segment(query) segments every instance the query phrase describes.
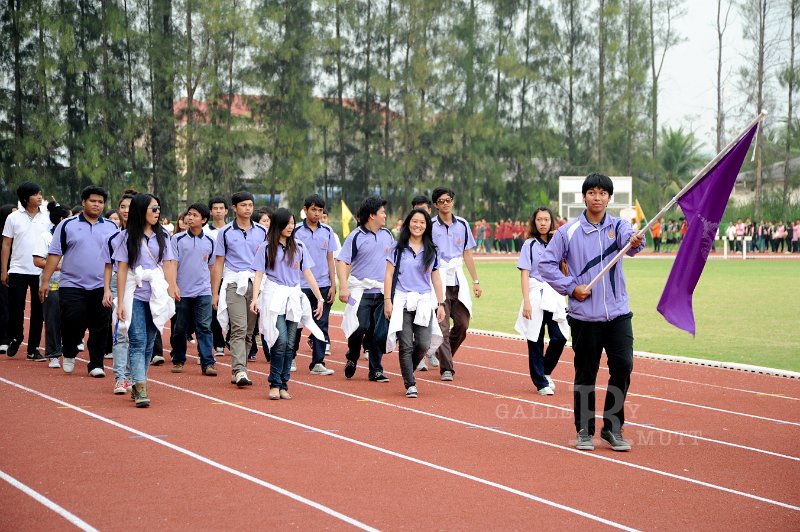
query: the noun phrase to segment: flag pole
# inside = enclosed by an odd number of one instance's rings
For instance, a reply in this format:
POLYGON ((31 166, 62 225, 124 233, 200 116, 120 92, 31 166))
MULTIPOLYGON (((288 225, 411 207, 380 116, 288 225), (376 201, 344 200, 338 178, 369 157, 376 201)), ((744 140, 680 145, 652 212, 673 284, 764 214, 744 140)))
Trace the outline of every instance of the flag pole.
MULTIPOLYGON (((762 110, 758 116, 746 126, 742 132, 727 145, 690 181, 654 216, 650 220, 637 234, 643 234, 652 227, 653 223, 660 218, 675 205, 680 198, 685 194, 712 169, 719 161, 725 157, 728 153, 747 133, 753 127, 764 119, 767 112, 762 110)), ((592 289, 600 279, 604 275, 616 264, 631 247, 631 243, 629 241, 592 280, 587 286, 588 291, 592 289)))

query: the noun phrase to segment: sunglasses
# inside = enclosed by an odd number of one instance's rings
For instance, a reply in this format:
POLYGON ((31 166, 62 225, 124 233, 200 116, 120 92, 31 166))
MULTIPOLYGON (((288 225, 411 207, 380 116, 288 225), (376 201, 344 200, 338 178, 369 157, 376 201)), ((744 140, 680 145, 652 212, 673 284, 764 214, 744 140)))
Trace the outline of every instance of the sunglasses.
POLYGON ((150 207, 150 211, 154 213, 159 212, 160 212, 161 208, 160 206, 156 205, 157 206, 150 207))
POLYGON ((441 198, 436 201, 436 204, 443 205, 451 204, 453 201, 453 199, 451 198, 441 198))

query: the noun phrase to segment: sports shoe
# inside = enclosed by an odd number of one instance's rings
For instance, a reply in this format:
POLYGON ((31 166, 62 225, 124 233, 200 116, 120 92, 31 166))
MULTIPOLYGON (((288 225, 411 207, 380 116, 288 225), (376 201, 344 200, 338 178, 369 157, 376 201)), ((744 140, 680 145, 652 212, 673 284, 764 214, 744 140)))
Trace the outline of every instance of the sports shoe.
POLYGON ((127 390, 126 383, 125 379, 116 379, 113 390, 113 394, 118 395, 122 395, 126 394, 127 390))
POLYGON ((0 346, 0 354, 6 354, 8 350, 9 346, 8 344, 3 344, 1 345, 0 346))
POLYGON ((216 347, 214 351, 214 355, 218 357, 223 356, 224 356, 224 348, 222 347, 216 347))
POLYGON ((355 362, 348 360, 346 363, 344 370, 344 374, 347 379, 349 379, 353 377, 355 373, 357 366, 356 362, 355 362))
POLYGON ((173 373, 182 373, 183 371, 184 364, 182 363, 174 363, 171 369, 172 374, 173 373))
POLYGON ((547 396, 554 395, 554 392, 552 388, 548 386, 546 386, 538 390, 538 394, 540 395, 547 396))
POLYGON ((89 376, 97 378, 101 378, 105 377, 105 373, 103 369, 103 368, 98 367, 93 369, 89 372, 89 376))
POLYGON ((82 340, 78 345, 77 348, 78 352, 81 352, 85 350, 85 344, 82 340))
POLYGON ((50 358, 49 360, 48 367, 51 368, 60 368, 61 366, 58 358, 50 358))
POLYGON ((17 353, 19 349, 21 342, 16 340, 11 340, 11 341, 7 349, 6 353, 9 358, 13 358, 17 353))
POLYGON ((202 369, 202 374, 208 376, 217 376, 217 371, 214 365, 210 365, 202 369))
POLYGON ((279 395, 280 399, 289 400, 293 399, 292 398, 292 397, 287 390, 281 390, 283 389, 279 390, 279 395))
POLYGON ((249 361, 255 361, 257 357, 256 353, 250 353, 252 354, 248 354, 247 359, 249 361))
POLYGON ((236 373, 235 379, 235 383, 239 388, 246 386, 252 385, 252 381, 248 377, 246 371, 240 371, 236 373))
POLYGON ((577 437, 575 445, 577 450, 594 450, 594 445, 592 437, 586 429, 582 429, 577 433, 577 437))
POLYGON ((363 355, 363 359, 365 360, 369 360, 369 352, 366 350, 364 350, 363 355))
POLYGON ((31 353, 28 353, 26 358, 30 361, 42 362, 46 360, 46 358, 40 354, 40 353, 37 348, 36 350, 31 353))
POLYGON ((428 371, 428 367, 427 366, 424 357, 419 363, 416 368, 417 371, 428 371))
POLYGON ((382 372, 378 371, 380 372, 376 372, 373 374, 369 375, 369 379, 370 381, 383 383, 389 382, 389 378, 382 372))
POLYGON ((291 365, 290 372, 296 372, 297 368, 295 360, 293 358, 291 365))
POLYGON ((331 348, 330 343, 326 343, 325 350, 325 354, 327 355, 331 354, 331 348))
POLYGON ((64 372, 67 373, 72 373, 74 369, 75 363, 75 358, 69 358, 65 357, 63 361, 62 367, 64 372))
POLYGON ((313 375, 331 375, 335 373, 334 369, 329 369, 321 363, 317 363, 309 372, 313 375))
POLYGON ((429 363, 431 367, 439 367, 439 362, 435 354, 430 354, 426 355, 428 362, 429 363))
POLYGON ((150 364, 155 366, 159 366, 164 364, 165 360, 163 356, 161 355, 154 355, 151 359, 150 364))
POLYGON ((616 432, 602 428, 600 438, 608 443, 614 451, 628 451, 632 448, 630 442, 626 440, 622 437, 622 431, 616 432))
POLYGON ((113 359, 113 353, 107 353, 105 354, 104 355, 104 359, 113 359))
POLYGON ((453 381, 454 377, 453 372, 449 371, 443 371, 441 375, 440 380, 443 381, 453 381))
POLYGON ((545 375, 545 377, 548 383, 549 388, 551 388, 553 392, 556 390, 556 386, 553 380, 550 375, 545 375))
POLYGON ((418 398, 418 391, 416 386, 410 386, 406 391, 406 395, 405 393, 406 398, 418 398))
POLYGON ((145 382, 138 382, 133 385, 132 392, 136 407, 139 408, 149 407, 150 403, 147 391, 145 382))

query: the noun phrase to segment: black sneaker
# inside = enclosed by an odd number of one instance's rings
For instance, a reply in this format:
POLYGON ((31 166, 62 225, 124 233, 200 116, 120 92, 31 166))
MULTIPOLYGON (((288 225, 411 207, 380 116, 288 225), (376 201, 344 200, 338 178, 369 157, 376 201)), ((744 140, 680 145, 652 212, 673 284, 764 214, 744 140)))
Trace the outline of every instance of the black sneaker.
POLYGON ((383 383, 389 382, 389 378, 382 373, 384 372, 375 372, 374 374, 370 374, 369 376, 369 380, 371 381, 383 383))
POLYGON ((605 429, 601 429, 601 439, 608 443, 614 451, 629 451, 631 448, 631 443, 622 437, 622 431, 616 432, 605 429))
POLYGON ((15 357, 19 349, 21 343, 22 342, 14 339, 10 343, 8 347, 7 353, 6 353, 9 358, 15 357))
POLYGON ((354 376, 357 366, 356 362, 355 362, 348 360, 346 363, 344 370, 345 377, 348 379, 352 378, 354 376))
POLYGON ((27 360, 32 361, 41 362, 47 360, 37 349, 33 352, 27 354, 27 360))
POLYGON ((577 433, 576 445, 576 449, 581 450, 587 450, 591 451, 595 449, 592 437, 585 428, 577 433))

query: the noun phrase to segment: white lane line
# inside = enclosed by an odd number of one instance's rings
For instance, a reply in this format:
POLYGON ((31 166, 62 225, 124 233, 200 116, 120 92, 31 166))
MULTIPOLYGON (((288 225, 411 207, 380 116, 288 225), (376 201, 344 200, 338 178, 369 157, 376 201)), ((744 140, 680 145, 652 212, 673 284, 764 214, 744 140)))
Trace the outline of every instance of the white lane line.
MULTIPOLYGON (((776 423, 788 425, 792 425, 800 427, 800 422, 784 420, 724 409, 693 403, 679 401, 651 395, 638 394, 629 392, 628 397, 636 397, 694 408, 750 418, 766 421, 772 423, 776 423)), ((460 361, 459 365, 477 368, 495 372, 504 373, 521 376, 529 378, 529 374, 522 372, 460 361)), ((567 384, 573 384, 568 381, 556 380, 556 382, 567 384)), ((607 390, 602 386, 595 386, 599 390, 607 390)), ((333 340, 338 343, 344 343, 337 340, 333 340)))
POLYGON ((42 494, 1 470, 0 471, 0 478, 12 486, 18 489, 41 504, 59 515, 73 525, 81 530, 88 532, 97 532, 97 530, 89 524, 42 494))
POLYGON ((302 504, 309 506, 357 528, 374 532, 378 530, 357 520, 319 503, 278 486, 232 468, 189 450, 158 438, 134 428, 91 412, 41 392, 1 377, 1 382, 55 403, 69 407, 78 412, 97 420, 131 433, 223 471, 246 480, 290 498, 302 504))
MULTIPOLYGON (((292 378, 291 382, 355 399, 361 402, 368 402, 422 415, 472 428, 485 430, 493 433, 518 439, 577 454, 579 456, 601 460, 698 485, 793 510, 800 511, 800 506, 797 506, 733 489, 642 465, 631 463, 597 454, 578 450, 572 447, 563 446, 556 444, 478 424, 395 404, 318 385, 292 378)), ((148 379, 171 388, 208 398, 209 396, 160 381, 148 379)), ((228 405, 270 417, 274 416, 225 401, 228 405)), ((247 372, 267 376, 264 372, 251 369, 247 372)), ((230 365, 223 363, 217 360, 217 364, 230 367, 230 365)), ((292 424, 297 422, 275 418, 292 424)), ((337 435, 325 433, 330 436, 337 437, 337 435)), ((770 454, 774 454, 766 451, 761 451, 770 454)), ((787 457, 795 460, 795 457, 787 457)))
MULTIPOLYGON (((151 378, 147 382, 152 383, 208 400, 216 402, 254 414, 343 441, 381 453, 408 461, 516 495, 545 505, 563 510, 621 530, 636 531, 635 529, 572 507, 568 506, 501 484, 393 451, 319 428, 240 405, 225 400, 151 378)), ((310 505, 365 530, 376 530, 326 507, 256 478, 213 461, 188 450, 158 439, 140 431, 82 409, 75 407, 77 411, 133 433, 231 473, 310 505)), ((0 377, 0 381, 57 403, 67 405, 65 402, 24 386, 0 377)))

